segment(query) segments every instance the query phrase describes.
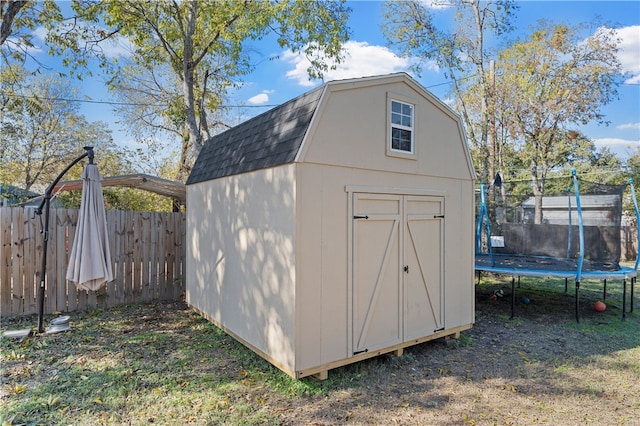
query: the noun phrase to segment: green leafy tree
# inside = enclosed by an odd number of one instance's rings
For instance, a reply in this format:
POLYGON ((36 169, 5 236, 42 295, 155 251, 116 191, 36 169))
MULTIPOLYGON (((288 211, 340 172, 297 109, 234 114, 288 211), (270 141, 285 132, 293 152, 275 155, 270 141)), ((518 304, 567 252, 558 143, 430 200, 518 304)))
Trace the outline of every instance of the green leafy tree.
POLYGON ((620 68, 617 57, 618 41, 613 30, 601 27, 591 36, 585 39, 579 37, 581 27, 570 28, 563 25, 552 25, 541 21, 539 27, 527 38, 502 51, 496 67, 500 77, 496 81, 496 90, 502 93, 498 107, 503 113, 502 124, 518 146, 519 160, 529 171, 536 203, 535 208, 535 223, 542 222, 542 200, 546 179, 551 171, 565 164, 570 164, 583 154, 587 142, 576 129, 594 120, 604 122, 601 108, 615 97, 620 68))
MULTIPOLYGON (((35 28, 43 27, 49 30, 56 28, 69 36, 81 31, 88 35, 86 28, 79 24, 76 18, 69 19, 70 24, 59 27, 63 19, 58 3, 54 1, 26 1, 0 0, 0 51, 2 63, 0 70, 0 112, 1 119, 0 156, 0 183, 13 184, 24 189, 24 200, 31 189, 43 191, 71 159, 82 153, 84 145, 93 145, 96 149, 96 160, 103 176, 135 173, 139 168, 139 163, 133 164, 131 159, 144 157, 141 152, 115 146, 105 123, 99 122, 90 123, 78 113, 78 105, 62 100, 74 98, 76 94, 73 87, 67 82, 56 76, 41 74, 46 67, 41 65, 36 73, 31 73, 18 64, 25 60, 34 46, 32 42, 35 28)), ((128 188, 105 188, 105 200, 107 208, 128 210, 171 211, 172 201, 156 194, 128 188)), ((64 191, 57 194, 57 200, 65 207, 78 208, 82 191, 64 191)), ((70 169, 64 176, 64 180, 80 179, 82 171, 82 164, 70 169)), ((161 164, 153 170, 158 170, 167 167, 161 164)), ((147 152, 150 157, 155 152, 147 152)))
POLYGON ((0 124, 2 131, 0 144, 3 148, 2 158, 3 164, 3 181, 23 188, 26 194, 33 188, 42 191, 68 163, 70 158, 75 158, 85 145, 99 145, 111 141, 111 134, 104 122, 89 122, 78 112, 78 104, 66 100, 75 96, 74 87, 56 75, 35 75, 28 73, 21 66, 13 65, 2 69, 0 76, 2 80, 9 79, 12 83, 10 87, 2 90, 3 103, 0 124))
POLYGON ((2 59, 5 64, 11 58, 19 60, 23 60, 28 53, 29 49, 33 47, 32 41, 34 29, 39 26, 43 26, 47 28, 52 28, 63 19, 58 5, 55 1, 49 0, 39 2, 26 0, 0 0, 0 43, 2 59))
POLYGON ((494 113, 492 83, 489 71, 491 51, 486 47, 485 38, 490 35, 498 37, 503 36, 511 30, 511 20, 517 7, 514 1, 504 0, 489 1, 467 0, 455 0, 444 2, 434 2, 441 6, 445 5, 455 11, 455 24, 449 28, 439 27, 437 21, 437 15, 426 1, 417 0, 389 1, 385 4, 383 32, 391 46, 403 56, 419 59, 414 69, 418 73, 429 64, 435 64, 451 81, 453 94, 467 131, 474 153, 474 159, 481 179, 486 180, 494 175, 496 166, 493 161, 496 155, 495 133, 492 126, 494 113), (472 99, 464 95, 468 87, 473 87, 477 94, 472 99))
POLYGON ((630 156, 627 161, 626 164, 630 176, 634 181, 635 185, 640 186, 640 152, 636 152, 636 153, 630 156))
POLYGON ((64 26, 49 35, 49 40, 57 47, 53 50, 60 54, 74 54, 65 58, 68 63, 85 64, 89 55, 97 55, 111 77, 110 86, 121 90, 126 87, 138 93, 138 99, 155 100, 143 87, 130 85, 131 76, 142 75, 149 76, 158 75, 158 70, 164 73, 152 90, 172 86, 180 90, 168 90, 166 96, 160 97, 163 110, 153 112, 162 116, 161 122, 180 134, 181 144, 177 179, 184 180, 188 174, 195 158, 210 134, 208 115, 219 108, 225 91, 234 84, 235 79, 251 70, 250 60, 245 41, 260 38, 271 32, 276 32, 279 45, 306 54, 311 60, 312 66, 309 70, 310 76, 321 76, 327 69, 327 59, 340 60, 341 46, 348 36, 346 24, 348 10, 342 1, 263 1, 241 0, 207 1, 194 0, 184 1, 155 0, 117 1, 89 1, 75 0, 72 5, 78 16, 87 24, 80 27, 64 26), (100 51, 99 45, 117 36, 126 38, 133 47, 125 72, 100 51))

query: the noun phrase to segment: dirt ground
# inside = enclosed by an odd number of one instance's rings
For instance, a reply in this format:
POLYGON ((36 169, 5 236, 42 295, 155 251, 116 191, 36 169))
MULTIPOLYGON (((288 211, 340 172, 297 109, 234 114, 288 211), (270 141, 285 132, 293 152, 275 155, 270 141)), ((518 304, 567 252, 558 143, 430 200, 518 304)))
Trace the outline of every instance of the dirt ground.
MULTIPOLYGON (((476 322, 473 328, 462 333, 460 339, 437 340, 407 348, 402 356, 385 355, 330 371, 328 381, 320 383, 303 380, 301 384, 316 391, 283 392, 270 383, 279 373, 247 373, 247 364, 225 346, 193 354, 200 360, 188 362, 187 370, 174 374, 195 377, 218 377, 224 368, 224 383, 237 382, 226 391, 231 399, 242 400, 253 417, 239 421, 231 411, 234 407, 217 404, 216 410, 228 411, 214 417, 204 409, 190 424, 369 425, 589 425, 640 425, 640 318, 636 312, 622 322, 613 300, 605 314, 595 313, 585 301, 581 308, 581 323, 576 323, 573 314, 573 295, 561 293, 550 295, 524 289, 519 292, 532 298, 527 306, 518 299, 515 318, 510 320, 510 287, 484 286, 476 290, 476 322), (491 295, 499 288, 505 288, 505 297, 493 299, 491 295)), ((107 347, 119 359, 130 359, 126 352, 135 349, 138 359, 159 363, 178 346, 203 339, 201 326, 196 331, 192 324, 202 324, 201 319, 183 303, 155 304, 117 311, 124 329, 103 325, 98 337, 76 336, 83 359, 102 358, 107 347), (154 331, 171 329, 171 340, 166 342, 150 340, 154 331), (137 346, 123 342, 123 336, 137 346)), ((0 400, 4 405, 27 393, 16 394, 16 377, 23 377, 20 386, 27 390, 43 384, 36 381, 55 373, 62 376, 60 361, 73 357, 74 345, 56 345, 53 341, 43 350, 47 357, 27 359, 19 358, 3 363, 0 387, 0 400), (36 374, 20 374, 26 363, 36 374)), ((171 424, 147 413, 141 419, 125 421, 133 411, 114 418, 113 424, 171 424)), ((140 400, 137 411, 159 409, 140 400)), ((79 418, 63 424, 90 424, 91 420, 79 418)), ((200 399, 206 391, 200 387, 200 399)), ((62 424, 54 420, 46 424, 62 424)))
POLYGON ((452 425, 529 425, 538 424, 561 425, 640 425, 640 346, 637 338, 625 343, 615 337, 618 331, 623 333, 630 321, 637 325, 629 328, 637 333, 638 315, 634 314, 623 323, 618 315, 610 311, 606 317, 592 311, 589 302, 581 302, 581 324, 576 323, 573 310, 574 299, 572 294, 548 295, 518 289, 516 294, 532 294, 532 301, 526 306, 518 296, 515 318, 510 319, 511 307, 509 285, 502 287, 477 288, 476 323, 472 329, 463 333, 460 340, 438 340, 408 348, 400 358, 390 355, 367 361, 375 367, 364 380, 356 377, 357 386, 337 390, 324 398, 311 398, 306 402, 286 403, 281 418, 286 425, 306 424, 319 425, 353 424, 452 425), (494 300, 490 295, 498 288, 505 288, 505 297, 494 300))

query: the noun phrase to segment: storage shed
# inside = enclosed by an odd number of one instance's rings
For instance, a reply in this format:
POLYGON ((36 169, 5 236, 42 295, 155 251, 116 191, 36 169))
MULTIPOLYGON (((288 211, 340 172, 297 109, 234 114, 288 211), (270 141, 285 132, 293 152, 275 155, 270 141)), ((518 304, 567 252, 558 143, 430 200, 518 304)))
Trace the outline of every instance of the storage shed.
POLYGON ((392 75, 332 81, 211 138, 204 146, 187 181, 187 302, 198 312, 282 370, 296 378, 312 375, 326 379, 329 369, 388 352, 401 353, 405 347, 436 338, 454 335, 471 327, 474 321, 474 170, 458 115, 404 72, 392 75))

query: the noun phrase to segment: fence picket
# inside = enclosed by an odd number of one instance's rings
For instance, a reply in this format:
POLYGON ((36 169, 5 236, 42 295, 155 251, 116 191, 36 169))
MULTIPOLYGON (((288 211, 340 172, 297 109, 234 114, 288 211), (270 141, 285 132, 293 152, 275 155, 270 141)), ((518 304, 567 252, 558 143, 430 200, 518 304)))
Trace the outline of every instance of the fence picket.
POLYGON ((12 249, 11 218, 11 209, 4 207, 0 207, 0 260, 1 264, 0 275, 0 312, 12 312, 13 295, 11 289, 11 270, 12 258, 11 253, 12 249))
MULTIPOLYGON (((179 252, 183 251, 185 234, 183 213, 149 213, 114 211, 106 211, 114 280, 91 296, 84 290, 78 291, 74 283, 66 280, 69 250, 75 236, 78 210, 68 209, 51 209, 49 227, 45 314, 91 309, 90 303, 95 303, 97 307, 107 307, 160 299, 177 299, 184 289, 184 279, 172 275, 183 271, 184 254, 179 252), (173 283, 178 283, 180 287, 176 293, 173 283)), ((37 313, 37 290, 40 284, 42 250, 43 246, 40 217, 34 214, 33 209, 18 207, 0 207, 0 317, 33 314, 37 313)))
POLYGON ((55 305, 54 308, 57 311, 64 312, 68 310, 67 301, 67 288, 69 283, 66 280, 66 268, 68 264, 68 258, 70 247, 68 237, 68 218, 66 210, 59 209, 53 211, 51 216, 55 221, 55 225, 52 230, 55 236, 50 243, 54 251, 55 269, 55 285, 54 287, 56 294, 51 296, 55 305))
POLYGON ((140 233, 141 237, 139 245, 140 249, 141 280, 141 295, 143 301, 149 301, 152 297, 152 291, 150 283, 150 261, 149 257, 150 247, 150 219, 150 214, 146 212, 140 215, 140 233))
POLYGON ((123 258, 124 268, 123 284, 125 300, 124 299, 125 304, 129 304, 135 301, 134 287, 133 258, 135 245, 134 234, 134 220, 132 212, 125 212, 125 216, 124 233, 125 237, 124 246, 124 254, 123 258))

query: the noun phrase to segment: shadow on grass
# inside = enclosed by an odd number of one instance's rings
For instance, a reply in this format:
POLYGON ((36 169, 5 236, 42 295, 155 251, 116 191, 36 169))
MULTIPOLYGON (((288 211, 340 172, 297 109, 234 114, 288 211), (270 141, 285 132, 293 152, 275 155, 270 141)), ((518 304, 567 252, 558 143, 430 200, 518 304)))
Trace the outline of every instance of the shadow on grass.
MULTIPOLYGON (((235 409, 230 421, 236 416, 262 418, 262 413, 247 406, 239 389, 250 385, 249 369, 268 368, 267 363, 243 348, 236 342, 182 304, 156 304, 152 305, 134 305, 89 313, 83 312, 71 314, 71 330, 63 333, 33 336, 23 340, 1 339, 1 359, 2 363, 0 424, 37 424, 72 423, 76 424, 127 423, 133 418, 141 422, 168 422, 189 419, 199 420, 205 418, 207 422, 225 421, 228 416, 223 410, 234 405, 235 409)), ((3 329, 31 327, 33 317, 3 320, 3 329)))
MULTIPOLYGON (((392 418, 399 423, 460 424, 461 419, 503 423, 498 408, 507 401, 514 413, 535 398, 545 404, 574 404, 576 396, 586 399, 596 413, 606 410, 596 401, 625 401, 627 395, 622 384, 632 379, 631 393, 640 391, 640 322, 636 312, 621 322, 620 308, 612 302, 604 313, 596 313, 590 306, 603 295, 597 283, 584 285, 581 294, 581 323, 576 323, 573 314, 573 293, 564 294, 564 283, 522 281, 517 294, 530 298, 527 306, 519 300, 514 320, 510 320, 510 281, 491 280, 476 287, 476 324, 457 339, 431 341, 405 349, 404 356, 384 355, 329 371, 328 381, 293 380, 179 302, 135 305, 88 313, 72 313, 70 332, 24 339, 0 341, 2 372, 0 378, 0 423, 16 424, 176 424, 381 424, 392 418), (493 301, 490 295, 502 288, 505 296, 493 301)), ((33 327, 35 317, 3 320, 2 328, 33 327)), ((610 283, 608 300, 615 301, 620 291, 610 283)), ((534 421, 533 414, 525 411, 519 415, 534 421)), ((618 409, 623 414, 628 408, 622 405, 618 409)))

